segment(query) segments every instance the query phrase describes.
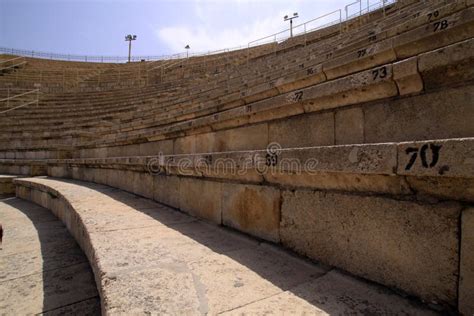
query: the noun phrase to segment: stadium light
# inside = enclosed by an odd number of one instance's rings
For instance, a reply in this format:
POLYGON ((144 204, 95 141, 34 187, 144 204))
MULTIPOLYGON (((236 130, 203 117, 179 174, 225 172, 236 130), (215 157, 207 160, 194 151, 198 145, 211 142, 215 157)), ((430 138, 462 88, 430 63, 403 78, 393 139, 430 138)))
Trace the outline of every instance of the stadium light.
POLYGON ((299 17, 298 13, 296 11, 291 18, 287 15, 284 16, 284 21, 288 21, 289 19, 290 23, 290 36, 292 39, 293 35, 293 19, 295 19, 299 17))
POLYGON ((130 35, 130 34, 125 36, 125 41, 128 41, 129 43, 129 50, 128 61, 130 64, 131 58, 131 43, 132 41, 137 39, 137 36, 135 35, 130 35))
POLYGON ((189 51, 190 47, 191 46, 187 45, 185 47, 187 54, 187 58, 189 58, 189 51))

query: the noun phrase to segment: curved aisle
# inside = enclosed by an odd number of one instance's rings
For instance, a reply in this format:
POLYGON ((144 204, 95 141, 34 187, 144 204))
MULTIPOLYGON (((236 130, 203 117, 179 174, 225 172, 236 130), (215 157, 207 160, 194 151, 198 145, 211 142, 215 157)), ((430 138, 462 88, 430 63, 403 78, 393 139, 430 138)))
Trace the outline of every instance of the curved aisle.
POLYGON ((314 264, 293 255, 273 245, 253 239, 242 234, 207 223, 152 201, 106 186, 78 181, 42 177, 16 179, 17 195, 48 207, 63 220, 85 252, 91 263, 101 295, 103 314, 134 314, 153 313, 170 315, 263 314, 270 312, 281 314, 407 314, 429 315, 435 313, 417 302, 402 297, 386 288, 362 281, 331 268, 314 264))
POLYGON ((44 313, 48 315, 70 314, 87 315, 100 315, 100 301, 91 268, 84 254, 61 221, 48 210, 37 205, 17 198, 5 198, 0 200, 0 222, 4 228, 3 244, 0 251, 0 315, 20 315, 44 313))

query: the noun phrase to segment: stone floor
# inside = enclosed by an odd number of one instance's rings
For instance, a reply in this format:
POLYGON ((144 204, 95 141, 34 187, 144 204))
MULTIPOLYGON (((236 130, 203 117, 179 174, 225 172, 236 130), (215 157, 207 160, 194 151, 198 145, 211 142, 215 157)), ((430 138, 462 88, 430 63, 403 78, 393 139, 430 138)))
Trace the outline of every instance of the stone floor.
MULTIPOLYGON (((235 315, 301 314, 312 315, 343 314, 378 314, 429 315, 435 313, 418 302, 403 297, 388 289, 353 277, 333 268, 318 265, 302 259, 274 245, 259 241, 242 234, 204 222, 154 202, 110 187, 72 180, 31 178, 24 180, 34 187, 48 187, 62 195, 80 216, 88 236, 100 276, 104 309, 109 314, 139 314, 148 313, 174 315, 224 314, 235 315)), ((16 249, 32 247, 18 240, 16 249)), ((12 221, 6 217, 8 212, 1 211, 2 221, 12 221)), ((52 219, 50 215, 41 215, 41 220, 52 219)))
POLYGON ((0 315, 19 315, 43 313, 49 315, 69 314, 92 315, 100 314, 100 302, 92 271, 85 256, 65 227, 50 211, 29 202, 13 197, 8 198, 4 196, 0 199, 0 222, 4 229, 3 245, 0 251, 0 315))

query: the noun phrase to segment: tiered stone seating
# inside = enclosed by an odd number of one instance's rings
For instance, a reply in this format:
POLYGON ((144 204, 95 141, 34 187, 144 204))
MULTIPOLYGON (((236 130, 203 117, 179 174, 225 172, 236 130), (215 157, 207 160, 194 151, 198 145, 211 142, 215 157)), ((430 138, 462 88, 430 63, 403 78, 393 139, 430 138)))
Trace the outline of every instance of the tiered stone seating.
POLYGON ((95 77, 81 81, 87 91, 46 95, 38 108, 23 108, 9 113, 0 126, 0 173, 41 175, 82 180, 118 188, 160 202, 189 214, 281 245, 310 258, 407 293, 448 311, 456 310, 467 315, 474 313, 474 239, 471 234, 474 224, 472 213, 474 172, 472 161, 474 150, 473 66, 474 62, 474 1, 459 1, 399 1, 385 12, 376 13, 263 49, 252 57, 237 52, 211 60, 180 60, 147 67, 153 73, 167 75, 150 79, 149 72, 135 81, 135 72, 124 78, 123 89, 109 90, 118 79, 111 68, 103 71, 103 84, 94 92, 95 77))
POLYGON ((373 284, 369 284, 328 267, 311 264, 269 244, 209 224, 150 201, 105 186, 73 181, 33 178, 16 181, 18 196, 48 208, 63 221, 82 248, 91 263, 101 297, 103 314, 164 314, 169 315, 266 314, 273 311, 283 314, 350 314, 355 313, 410 314, 431 315, 432 311, 373 284))
MULTIPOLYGON (((314 75, 314 67, 319 68, 316 66, 322 67, 323 65, 314 66, 304 70, 306 73, 303 78, 295 80, 292 77, 291 81, 286 86, 280 87, 277 86, 278 90, 274 88, 276 82, 262 83, 259 88, 253 88, 257 90, 257 91, 266 88, 267 90, 260 93, 260 96, 274 95, 280 92, 285 92, 291 89, 303 87, 309 84, 312 84, 328 80, 325 78, 334 79, 334 71, 338 71, 341 67, 345 67, 347 73, 347 65, 343 64, 335 69, 331 66, 331 62, 323 64, 326 65, 324 71, 316 71, 316 75, 314 75), (301 84, 295 87, 295 81, 301 84), (313 72, 312 76, 307 74, 312 72, 313 72), (272 90, 268 91, 269 87, 272 90)), ((223 89, 222 85, 211 91, 214 91, 224 93, 224 102, 228 100, 230 96, 234 99, 229 99, 230 103, 229 107, 242 100, 242 95, 244 95, 244 102, 248 103, 259 99, 252 95, 253 89, 249 92, 241 92, 241 96, 237 93, 232 94, 227 91, 223 89), (251 96, 246 97, 247 93, 251 96)), ((382 60, 377 60, 373 63, 373 59, 377 57, 377 55, 367 57, 367 61, 372 61, 372 65, 382 64, 384 61, 388 61, 396 59, 395 53, 393 51, 391 52, 382 51, 381 56, 382 60)), ((193 107, 190 107, 185 104, 183 105, 181 99, 178 99, 179 103, 178 103, 181 108, 185 108, 186 112, 181 111, 177 113, 183 113, 182 117, 185 119, 190 119, 188 118, 196 115, 186 113, 193 111, 193 107)), ((143 113, 142 117, 146 117, 145 124, 148 120, 149 124, 155 131, 157 126, 155 118, 150 117, 155 114, 148 111, 143 113)), ((200 101, 197 106, 198 110, 202 113, 206 114, 210 111, 213 112, 212 109, 202 109, 203 105, 200 101)), ((167 111, 165 115, 170 116, 175 121, 180 119, 180 116, 176 117, 176 114, 172 114, 175 112, 167 111)), ((225 105, 223 105, 221 100, 217 100, 217 102, 207 101, 211 105, 218 103, 220 107, 225 109, 225 105)), ((202 97, 204 100, 209 99, 209 92, 204 92, 202 97)), ((282 76, 286 77, 286 70, 284 76, 281 71, 276 74, 276 78, 280 75, 280 81, 282 76)), ((358 63, 359 67, 370 68, 368 64, 365 67, 363 63, 358 63)), ((171 121, 171 120, 158 120, 159 123, 167 123, 171 121)), ((463 6, 456 3, 454 9, 458 9, 463 6)), ((191 94, 194 102, 196 99, 196 94, 191 94)), ((136 126, 138 126, 136 118, 133 124, 136 126)), ((239 85, 234 85, 235 89, 239 89, 239 85)), ((342 60, 349 57, 342 56, 342 60)), ((245 78, 249 77, 244 77, 241 81, 245 82, 245 78)), ((349 69, 350 72, 352 72, 356 69, 349 69)), ((155 111, 160 111, 160 110, 155 107, 155 111)), ((461 33, 460 38, 464 37, 461 33)), ((123 128, 125 126, 121 125, 119 126, 123 128)), ((112 134, 116 133, 115 129, 112 134)), ((136 113, 134 117, 138 116, 136 113)), ((133 133, 137 133, 134 130, 133 133)), ((388 48, 390 46, 387 44, 388 48)), ((169 109, 169 106, 166 107, 169 109)), ((384 46, 380 44, 382 47, 384 46)), ((301 70, 299 73, 301 74, 301 70)), ((124 137, 127 135, 123 135, 124 137)), ((142 128, 143 128, 143 123, 142 128)))

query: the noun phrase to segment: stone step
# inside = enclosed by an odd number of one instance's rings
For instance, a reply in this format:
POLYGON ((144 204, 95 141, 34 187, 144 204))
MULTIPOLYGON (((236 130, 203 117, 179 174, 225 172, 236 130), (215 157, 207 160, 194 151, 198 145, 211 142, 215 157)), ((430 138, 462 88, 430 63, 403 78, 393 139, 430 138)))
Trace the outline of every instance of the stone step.
POLYGON ((48 208, 64 222, 83 250, 91 263, 101 296, 102 310, 105 314, 155 313, 166 314, 196 314, 241 313, 264 314, 268 309, 282 313, 372 313, 395 314, 402 313, 427 315, 436 313, 415 301, 406 299, 378 285, 367 283, 337 270, 301 259, 273 245, 212 225, 149 200, 143 199, 109 187, 77 181, 46 178, 30 178, 16 181, 18 195, 48 208))
POLYGON ((91 268, 86 257, 61 221, 48 210, 37 205, 17 198, 0 199, 0 219, 4 232, 0 258, 0 290, 2 294, 0 298, 0 313, 9 315, 48 314, 67 314, 100 315, 100 301, 91 268))
POLYGON ((22 176, 18 175, 4 175, 0 174, 0 197, 2 196, 6 196, 11 195, 15 193, 15 187, 13 184, 13 179, 20 177, 22 176))

